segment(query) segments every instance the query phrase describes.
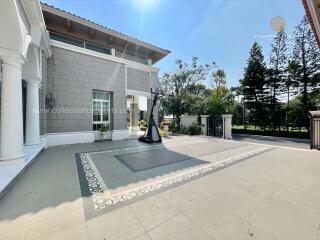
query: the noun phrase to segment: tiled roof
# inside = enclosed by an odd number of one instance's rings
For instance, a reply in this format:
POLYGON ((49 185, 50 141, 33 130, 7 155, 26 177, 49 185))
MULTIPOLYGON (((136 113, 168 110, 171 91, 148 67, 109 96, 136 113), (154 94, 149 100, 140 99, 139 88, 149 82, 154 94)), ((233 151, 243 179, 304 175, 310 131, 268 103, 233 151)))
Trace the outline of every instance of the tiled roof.
POLYGON ((90 23, 106 29, 106 30, 111 31, 122 36, 124 38, 130 40, 136 41, 143 45, 159 49, 159 50, 167 52, 167 54, 171 52, 171 51, 159 47, 149 43, 143 41, 130 36, 110 28, 98 23, 92 21, 88 19, 82 17, 70 12, 64 10, 48 4, 43 2, 40 3, 42 4, 55 9, 62 12, 69 14, 73 16, 81 19, 90 23))

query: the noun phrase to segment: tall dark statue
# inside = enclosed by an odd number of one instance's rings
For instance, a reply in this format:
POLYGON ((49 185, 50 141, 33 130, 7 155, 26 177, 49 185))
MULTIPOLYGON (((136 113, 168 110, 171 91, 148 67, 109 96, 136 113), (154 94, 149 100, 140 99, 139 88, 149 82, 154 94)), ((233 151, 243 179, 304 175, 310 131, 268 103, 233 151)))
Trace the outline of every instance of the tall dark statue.
POLYGON ((162 141, 157 125, 154 119, 154 109, 156 105, 160 95, 160 91, 153 91, 151 88, 151 94, 153 94, 153 99, 152 106, 149 119, 148 126, 143 136, 138 139, 139 141, 149 143, 161 143, 162 141))

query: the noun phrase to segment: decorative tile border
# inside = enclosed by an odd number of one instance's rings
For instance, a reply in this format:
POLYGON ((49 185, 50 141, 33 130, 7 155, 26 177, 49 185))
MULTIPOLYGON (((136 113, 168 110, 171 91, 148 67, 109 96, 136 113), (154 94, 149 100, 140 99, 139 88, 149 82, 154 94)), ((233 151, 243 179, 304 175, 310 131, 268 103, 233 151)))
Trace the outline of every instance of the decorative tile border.
POLYGON ((174 184, 178 184, 183 182, 188 181, 195 177, 215 171, 231 165, 272 149, 271 147, 264 147, 239 155, 214 163, 210 163, 173 176, 169 177, 129 190, 125 192, 119 193, 112 196, 106 192, 103 188, 103 183, 100 183, 99 178, 98 180, 99 173, 95 172, 95 167, 91 163, 89 153, 79 153, 80 159, 87 182, 89 190, 92 196, 94 207, 96 211, 101 210, 107 207, 112 206, 125 201, 130 200, 134 198, 142 196, 148 193, 156 191, 162 188, 168 187, 174 184))

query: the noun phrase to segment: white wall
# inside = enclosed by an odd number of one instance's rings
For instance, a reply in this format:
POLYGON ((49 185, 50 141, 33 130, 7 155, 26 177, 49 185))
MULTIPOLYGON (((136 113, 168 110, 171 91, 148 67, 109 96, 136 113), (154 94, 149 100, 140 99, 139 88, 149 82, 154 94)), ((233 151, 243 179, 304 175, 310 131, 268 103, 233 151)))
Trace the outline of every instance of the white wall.
POLYGON ((198 126, 198 122, 197 118, 199 118, 195 115, 183 115, 185 116, 181 116, 181 126, 185 127, 187 128, 193 124, 197 124, 198 126))

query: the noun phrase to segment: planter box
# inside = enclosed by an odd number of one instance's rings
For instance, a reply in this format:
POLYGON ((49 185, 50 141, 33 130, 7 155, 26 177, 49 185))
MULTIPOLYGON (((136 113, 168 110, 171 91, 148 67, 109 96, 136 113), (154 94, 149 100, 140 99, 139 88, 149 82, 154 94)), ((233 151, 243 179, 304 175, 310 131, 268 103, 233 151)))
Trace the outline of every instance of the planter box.
POLYGON ((111 131, 107 131, 109 132, 100 132, 100 138, 101 140, 106 139, 111 139, 112 135, 111 137, 111 131))

